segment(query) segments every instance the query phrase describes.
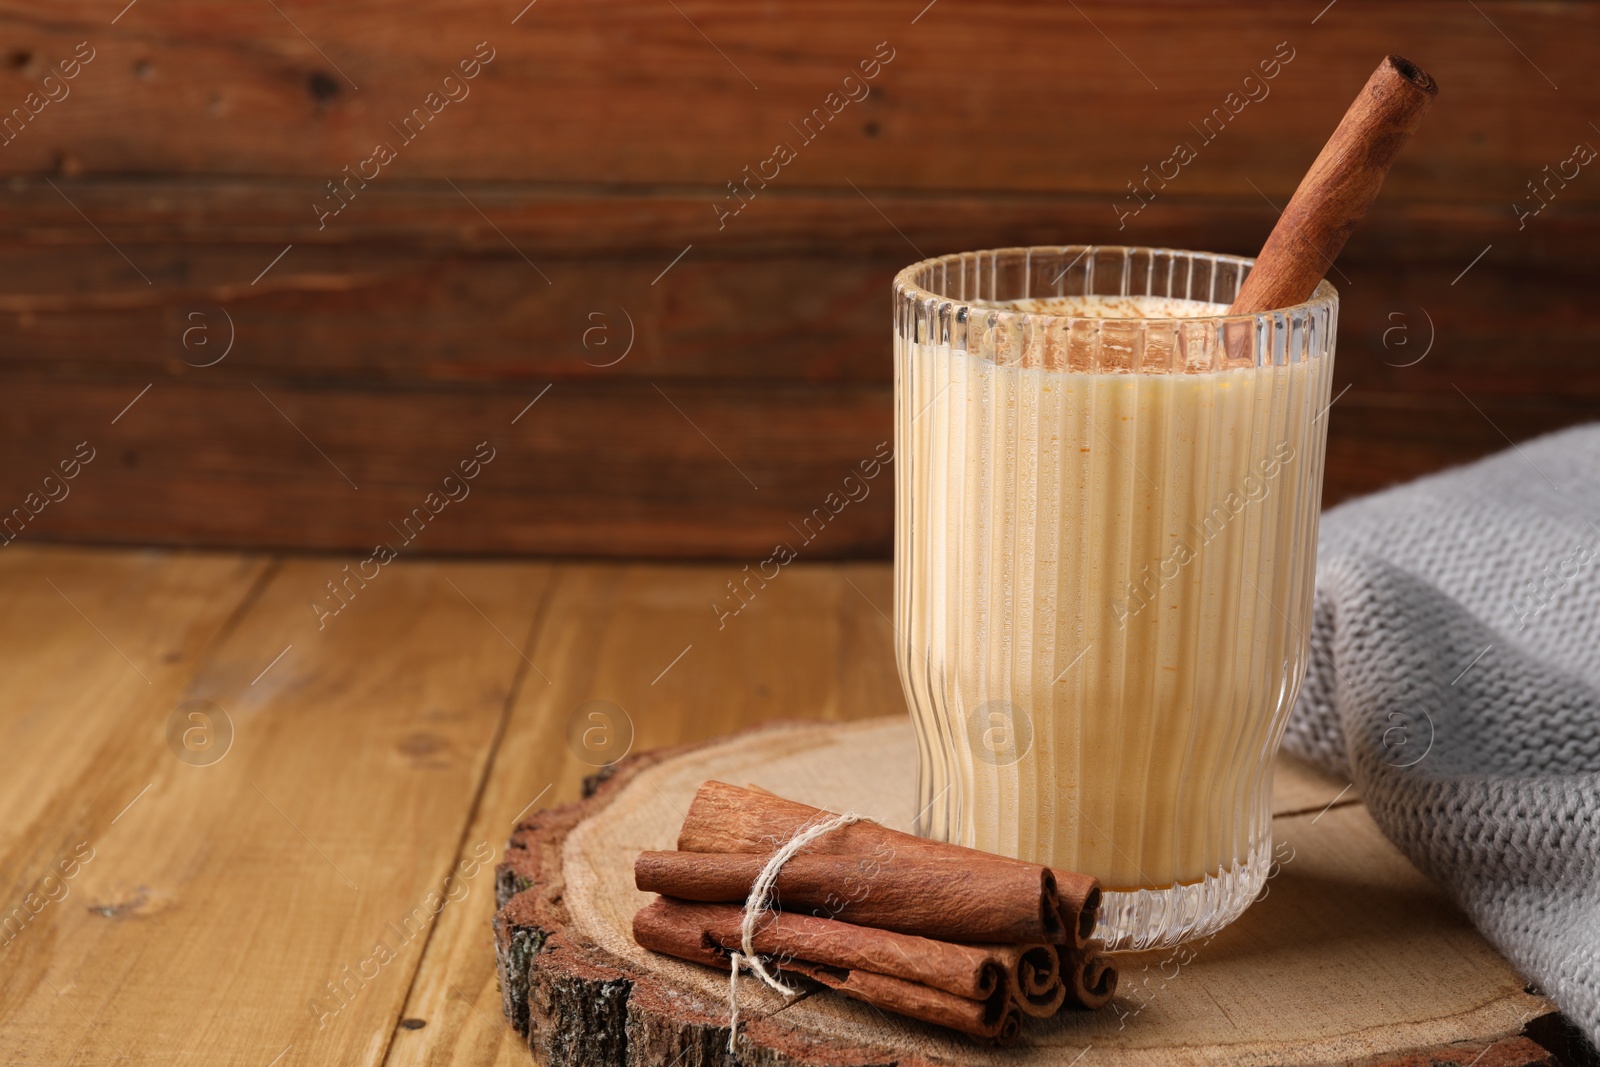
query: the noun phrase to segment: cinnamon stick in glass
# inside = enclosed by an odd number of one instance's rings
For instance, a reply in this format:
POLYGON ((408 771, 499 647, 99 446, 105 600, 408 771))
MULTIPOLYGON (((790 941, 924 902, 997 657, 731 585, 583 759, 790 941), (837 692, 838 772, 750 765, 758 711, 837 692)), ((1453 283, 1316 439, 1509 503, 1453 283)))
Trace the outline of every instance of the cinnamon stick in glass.
MULTIPOLYGON (((677 844, 682 852, 769 855, 801 829, 828 814, 817 808, 760 791, 709 780, 701 786, 689 808, 677 844)), ((895 831, 869 821, 860 821, 830 832, 808 846, 801 856, 876 856, 884 859, 883 866, 943 861, 982 871, 1027 869, 1036 872, 1045 870, 1039 865, 895 831)), ((1047 936, 987 937, 970 940, 1072 942, 1080 944, 1093 932, 1101 894, 1097 878, 1059 870, 1051 872, 1059 908, 1057 917, 1041 916, 1041 928, 1047 936)), ((928 936, 941 936, 924 930, 910 930, 928 936)))
POLYGON ((1352 104, 1291 197, 1229 310, 1230 315, 1258 314, 1306 302, 1378 194, 1391 165, 1439 91, 1433 78, 1405 58, 1391 54, 1380 63, 1352 104))

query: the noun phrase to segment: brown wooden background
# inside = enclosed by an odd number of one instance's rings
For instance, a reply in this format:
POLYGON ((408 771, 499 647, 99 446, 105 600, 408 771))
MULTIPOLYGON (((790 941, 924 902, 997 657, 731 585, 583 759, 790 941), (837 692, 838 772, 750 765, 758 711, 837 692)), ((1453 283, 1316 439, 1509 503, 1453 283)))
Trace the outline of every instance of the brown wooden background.
MULTIPOLYGON (((1600 321, 1593 312, 1600 216, 1600 163, 1588 165, 1521 229, 1511 205, 1584 142, 1600 147, 1600 7, 1589 3, 1347 0, 1233 5, 886 0, 754 4, 721 0, 351 3, 96 0, 0 6, 0 108, 17 107, 84 40, 96 57, 0 151, 5 193, 0 203, 0 509, 16 507, 84 440, 97 456, 19 535, 30 540, 370 549, 484 439, 497 457, 416 541, 416 551, 763 557, 892 431, 889 286, 895 269, 924 255, 1014 243, 1123 241, 1252 253, 1348 101, 1384 52, 1402 52, 1437 76, 1442 96, 1340 263, 1343 315, 1327 476, 1330 503, 1600 414, 1600 321), (1213 108, 1285 40, 1295 58, 1123 232, 1112 206, 1213 108), (494 60, 322 230, 311 205, 399 121, 485 40, 494 60), (809 145, 790 130, 882 42, 895 50, 864 101, 850 105, 809 145), (799 156, 720 231, 712 204, 780 141, 796 142, 799 156)), ((893 521, 889 477, 805 550, 810 557, 887 554, 893 521)))

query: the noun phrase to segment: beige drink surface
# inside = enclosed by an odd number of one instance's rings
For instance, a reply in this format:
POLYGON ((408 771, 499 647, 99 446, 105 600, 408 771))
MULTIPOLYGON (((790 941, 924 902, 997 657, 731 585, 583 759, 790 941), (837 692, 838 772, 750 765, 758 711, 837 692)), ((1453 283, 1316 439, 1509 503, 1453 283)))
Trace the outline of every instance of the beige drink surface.
MULTIPOLYGON (((926 736, 947 738, 944 754, 931 745, 923 754, 924 795, 945 798, 931 805, 922 828, 932 835, 1099 876, 1109 890, 1193 883, 1243 862, 1265 834, 1271 753, 1304 667, 1302 623, 1310 598, 1321 458, 1316 421, 1326 396, 1329 360, 1199 373, 1093 373, 998 365, 960 352, 902 341, 896 372, 917 416, 901 426, 897 459, 901 509, 897 610, 903 679, 926 736)), ((1220 313, 1221 306, 1178 300, 1078 297, 1007 305, 1025 310, 1100 317, 1172 317, 1220 313)))

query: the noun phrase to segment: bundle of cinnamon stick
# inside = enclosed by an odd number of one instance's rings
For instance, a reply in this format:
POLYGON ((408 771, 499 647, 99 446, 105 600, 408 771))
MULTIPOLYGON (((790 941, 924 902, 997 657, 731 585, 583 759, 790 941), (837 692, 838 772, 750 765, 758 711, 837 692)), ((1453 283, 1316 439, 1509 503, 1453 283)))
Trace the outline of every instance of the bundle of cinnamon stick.
MULTIPOLYGON (((925 839, 861 819, 825 833, 784 863, 776 874, 774 908, 758 916, 751 948, 784 976, 800 976, 880 1008, 1002 1044, 1015 1040, 1023 1017, 1048 1017, 1065 1007, 1092 1009, 1104 1006, 1115 992, 1118 972, 1091 935, 1099 908, 1100 886, 1095 878, 925 839)), ((761 791, 710 781, 702 784, 685 818, 676 851, 640 853, 634 870, 638 889, 661 895, 634 917, 634 938, 642 947, 728 971, 732 954, 742 952, 743 904, 770 857, 796 835, 831 817, 828 812, 761 791)))

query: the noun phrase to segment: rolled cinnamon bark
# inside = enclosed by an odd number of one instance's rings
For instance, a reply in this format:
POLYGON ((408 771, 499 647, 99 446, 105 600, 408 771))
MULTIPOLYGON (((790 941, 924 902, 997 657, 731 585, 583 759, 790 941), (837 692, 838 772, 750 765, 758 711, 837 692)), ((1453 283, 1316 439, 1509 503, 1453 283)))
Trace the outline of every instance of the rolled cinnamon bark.
POLYGON ((1094 1010, 1104 1007, 1114 996, 1118 981, 1118 973, 1112 958, 1104 954, 1102 942, 1092 941, 1082 948, 1059 946, 1060 968, 1067 993, 1067 1002, 1079 1008, 1094 1010))
MULTIPOLYGON (((754 789, 748 789, 710 780, 701 785, 686 815, 677 846, 684 852, 769 855, 805 826, 827 814, 820 809, 754 789)), ((889 859, 908 861, 911 865, 940 860, 987 872, 1025 869, 1038 872, 1041 866, 900 832, 863 820, 830 832, 808 846, 802 856, 875 856, 883 860, 882 866, 889 867, 889 859)), ((1041 935, 1000 938, 966 938, 970 940, 1044 941, 1049 943, 1086 938, 1094 927, 1099 903, 1099 882, 1090 876, 1055 871, 1052 878, 1056 914, 1040 916, 1041 935), (1060 877, 1067 874, 1064 894, 1060 877)), ((990 908, 1002 902, 989 900, 983 905, 990 908)), ((939 937, 923 929, 909 931, 939 937)))
POLYGON ((952 1029, 1004 1046, 1013 1043, 1020 1031, 1021 1013, 1003 986, 984 1001, 967 1000, 937 989, 866 971, 850 971, 792 960, 787 967, 847 995, 879 1008, 952 1029))
MULTIPOLYGON (((768 912, 760 918, 751 944, 756 952, 782 961, 796 959, 851 970, 862 970, 919 983, 969 999, 984 1000, 1008 982, 1026 952, 1028 970, 1023 983, 1037 985, 1040 956, 1049 956, 1052 978, 1058 965, 1051 946, 980 946, 962 945, 796 913, 768 912)), ((661 898, 649 906, 654 921, 670 923, 687 939, 693 934, 734 950, 742 943, 743 908, 734 904, 688 902, 661 898)))
POLYGON ((670 902, 659 897, 636 914, 633 921, 633 934, 635 942, 644 948, 726 971, 730 966, 727 954, 714 946, 706 936, 704 929, 695 924, 683 922, 670 908, 670 902))
POLYGON ((1376 198, 1391 164, 1418 125, 1439 91, 1433 78, 1405 58, 1391 54, 1379 64, 1298 186, 1263 247, 1227 314, 1254 314, 1291 306, 1309 299, 1356 226, 1376 198))
MULTIPOLYGON (((905 858, 897 854, 846 856, 801 854, 790 859, 776 875, 776 901, 786 911, 807 911, 855 924, 946 941, 1005 943, 1055 943, 1065 936, 1053 876, 1045 867, 983 861, 905 858)), ((634 865, 637 889, 700 902, 743 902, 768 860, 764 854, 697 852, 641 852, 634 865)))
MULTIPOLYGON (((786 975, 799 974, 853 998, 883 1009, 1002 1044, 1013 1042, 1020 1028, 1020 1010, 1010 1002, 1009 984, 1000 981, 984 999, 968 999, 934 987, 865 970, 830 966, 797 959, 779 958, 779 969, 786 975)), ((702 926, 684 920, 679 909, 687 906, 659 898, 634 916, 634 938, 642 947, 723 970, 730 968, 729 953, 738 950, 739 939, 736 935, 724 941, 702 926)))
POLYGON ((1084 947, 1092 936, 1098 919, 1101 900, 1101 888, 1098 878, 1053 867, 1052 872, 1056 880, 1063 924, 1073 937, 1077 947, 1084 947))
POLYGON ((1025 1015, 1046 1019, 1055 1016, 1068 995, 1060 971, 1060 957, 1057 946, 1033 946, 994 946, 994 950, 1007 962, 1005 971, 1013 1001, 1025 1015))

